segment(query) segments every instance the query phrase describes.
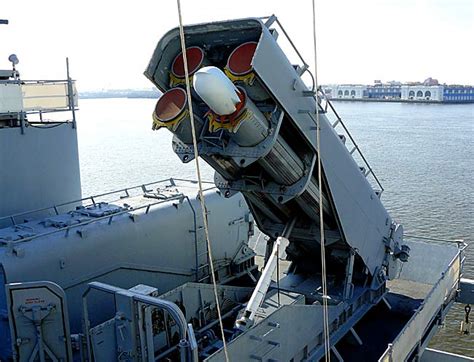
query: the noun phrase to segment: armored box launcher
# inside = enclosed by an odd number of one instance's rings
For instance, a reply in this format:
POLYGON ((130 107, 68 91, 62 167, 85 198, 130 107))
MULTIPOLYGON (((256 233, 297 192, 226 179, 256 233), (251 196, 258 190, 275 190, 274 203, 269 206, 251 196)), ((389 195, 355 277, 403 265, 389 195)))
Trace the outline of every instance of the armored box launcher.
MULTIPOLYGON (((430 285, 419 273, 420 260, 409 261, 412 242, 403 242, 403 227, 393 221, 380 200, 383 189, 364 157, 365 165, 359 165, 354 158, 354 151, 361 151, 348 133, 355 147, 348 150, 345 136, 337 134, 335 128, 342 120, 331 124, 324 101, 324 95, 306 86, 301 76, 310 71, 303 59, 299 65, 292 65, 278 43, 279 32, 286 36, 287 43, 294 45, 275 16, 264 19, 253 18, 188 26, 184 29, 186 49, 181 49, 179 29, 173 29, 159 41, 145 74, 163 93, 153 113, 153 129, 167 128, 174 134, 173 149, 183 162, 190 162, 194 156, 190 109, 185 89, 184 51, 191 84, 191 102, 199 155, 216 170, 215 183, 227 198, 238 192, 243 194, 260 229, 268 238, 265 255, 265 266, 251 296, 234 321, 228 347, 230 355, 239 360, 296 360, 305 359, 316 360, 324 356, 323 338, 321 268, 320 242, 325 244, 328 282, 331 353, 338 357, 354 355, 343 346, 336 348, 336 343, 350 339, 359 345, 359 354, 374 359, 381 357, 387 345, 403 327, 389 327, 391 335, 369 350, 353 327, 369 314, 373 306, 383 303, 393 313, 401 312, 389 302, 403 288, 405 281, 430 285), (276 275, 277 283, 271 283, 271 278, 282 257, 289 261, 284 276, 276 275), (275 292, 285 293, 285 302, 277 301, 277 310, 272 310, 275 292), (322 183, 318 183, 317 162, 322 164, 322 183), (378 189, 371 186, 368 176, 376 178, 378 189), (323 220, 324 240, 320 237, 320 220, 323 220), (318 125, 320 129, 320 155, 317 146, 318 125), (388 293, 386 280, 391 280, 392 293, 388 293), (404 274, 400 275, 402 263, 408 262, 404 274), (290 337, 285 331, 299 330, 290 337)), ((460 262, 461 246, 446 247, 446 259, 442 256, 444 248, 437 249, 439 275, 460 262)), ((425 319, 418 337, 401 346, 405 357, 422 352, 419 341, 427 336, 428 327, 425 319)), ((434 247, 427 244, 412 244, 417 251, 423 245, 426 252, 434 247)), ((221 349, 211 359, 223 359, 225 351, 221 349)), ((390 314, 380 306, 373 313, 390 314)), ((372 329, 365 338, 372 338, 378 332, 372 329)), ((407 299, 415 299, 414 295, 400 293, 407 299)), ((459 282, 459 275, 450 281, 459 282)), ((441 309, 440 298, 435 303, 441 309)))
MULTIPOLYGON (((400 260, 407 261, 409 248, 403 244, 403 228, 394 223, 380 201, 381 189, 375 191, 320 107, 319 118, 321 129, 321 156, 317 154, 316 94, 305 85, 301 77, 308 70, 305 64, 297 67, 291 64, 277 42, 277 31, 270 28, 271 18, 267 24, 258 19, 239 20, 186 27, 187 56, 193 85, 192 100, 199 145, 199 155, 216 169, 215 183, 227 197, 241 191, 247 201, 260 230, 270 237, 270 245, 291 224, 286 251, 291 266, 284 285, 291 285, 294 278, 313 279, 321 272, 319 220, 320 203, 324 214, 325 243, 327 251, 327 264, 332 296, 339 299, 349 296, 355 285, 370 286, 375 289, 382 287, 387 277, 397 276, 400 260), (321 200, 316 167, 319 156, 322 162, 323 177, 321 200)), ((194 158, 186 95, 183 89, 184 76, 178 29, 174 29, 164 36, 158 44, 145 74, 164 93, 157 103, 154 113, 154 129, 167 128, 174 133, 173 148, 185 163, 194 158)))

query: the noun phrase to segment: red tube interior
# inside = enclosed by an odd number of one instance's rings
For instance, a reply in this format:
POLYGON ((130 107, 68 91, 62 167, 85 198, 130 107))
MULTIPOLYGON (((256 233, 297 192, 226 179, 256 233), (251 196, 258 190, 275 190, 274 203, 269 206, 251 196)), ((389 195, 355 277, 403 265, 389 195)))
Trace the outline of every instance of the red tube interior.
POLYGON ((169 121, 177 117, 181 113, 184 108, 186 104, 186 92, 181 88, 172 88, 163 94, 160 98, 157 103, 154 111, 155 115, 160 121, 164 122, 169 121))
MULTIPOLYGON (((190 47, 186 49, 186 53, 188 69, 189 74, 191 75, 197 71, 201 65, 203 61, 204 57, 204 53, 202 49, 196 46, 194 47, 190 47)), ((172 72, 176 77, 181 78, 185 78, 184 66, 184 62, 183 58, 182 53, 179 53, 174 60, 172 64, 172 72)))
POLYGON ((252 67, 251 63, 257 46, 257 42, 248 42, 242 44, 236 48, 234 50, 231 54, 228 59, 227 67, 232 74, 237 75, 243 75, 248 73, 252 71, 252 67))

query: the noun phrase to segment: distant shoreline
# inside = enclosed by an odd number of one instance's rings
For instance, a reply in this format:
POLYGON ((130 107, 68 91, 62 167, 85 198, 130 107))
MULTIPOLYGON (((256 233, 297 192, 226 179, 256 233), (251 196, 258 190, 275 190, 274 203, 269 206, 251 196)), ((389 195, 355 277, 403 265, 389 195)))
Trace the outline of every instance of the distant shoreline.
POLYGON ((444 101, 426 100, 415 100, 393 99, 361 99, 353 98, 355 99, 345 98, 333 98, 328 100, 332 102, 355 102, 378 103, 405 103, 428 104, 441 104, 445 105, 468 104, 474 104, 474 101, 464 101, 448 102, 444 101))
POLYGON ((92 96, 86 95, 88 96, 79 95, 79 99, 157 99, 161 96, 132 96, 114 95, 108 95, 92 96))
POLYGON ((157 91, 150 90, 138 91, 133 90, 127 91, 129 90, 122 91, 116 91, 94 92, 79 92, 79 99, 95 99, 118 98, 132 98, 153 99, 157 99, 161 96, 161 92, 157 91))
MULTIPOLYGON (((141 99, 158 99, 162 94, 157 90, 119 90, 115 91, 111 91, 97 92, 92 91, 79 93, 79 99, 103 99, 118 98, 141 99)), ((427 104, 474 104, 474 100, 450 101, 441 101, 431 100, 415 99, 411 100, 407 99, 393 99, 371 98, 331 98, 330 101, 339 102, 362 102, 371 103, 369 102, 378 103, 404 103, 427 104)))

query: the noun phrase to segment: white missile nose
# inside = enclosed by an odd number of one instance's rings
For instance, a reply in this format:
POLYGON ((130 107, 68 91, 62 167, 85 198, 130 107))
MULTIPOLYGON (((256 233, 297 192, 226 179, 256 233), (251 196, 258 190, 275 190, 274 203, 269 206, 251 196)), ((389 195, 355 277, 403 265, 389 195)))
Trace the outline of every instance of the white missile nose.
POLYGON ((237 89, 231 81, 219 68, 212 66, 202 68, 195 73, 193 77, 193 86, 195 91, 210 108, 214 112, 219 115, 229 115, 236 111, 236 106, 240 101, 237 89))

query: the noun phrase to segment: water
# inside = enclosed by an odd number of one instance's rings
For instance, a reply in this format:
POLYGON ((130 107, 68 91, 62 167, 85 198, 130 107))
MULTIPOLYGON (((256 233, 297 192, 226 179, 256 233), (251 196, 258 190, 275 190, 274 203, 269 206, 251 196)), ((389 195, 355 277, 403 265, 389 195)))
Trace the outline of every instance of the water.
MULTIPOLYGON (((473 187, 474 131, 474 105, 452 105, 336 102, 335 106, 366 156, 385 188, 382 200, 394 219, 403 224, 406 233, 439 238, 474 240, 474 191, 473 187)), ((78 129, 83 196, 171 177, 195 178, 194 163, 183 165, 171 149, 171 134, 165 130, 151 131, 151 115, 155 101, 150 99, 93 99, 80 101, 78 129)), ((456 305, 450 313, 444 327, 432 342, 432 347, 465 354, 474 357, 474 336, 460 336, 458 332, 460 322, 464 316, 462 307, 456 305)), ((474 277, 474 250, 468 249, 464 275, 474 277)), ((213 170, 202 162, 204 179, 213 180, 213 170)))
MULTIPOLYGON (((386 190, 382 198, 384 204, 394 219, 403 224, 406 233, 417 235, 448 239, 463 239, 474 244, 474 190, 473 186, 474 172, 474 105, 455 105, 336 102, 335 106, 356 139, 386 190)), ((460 321, 464 318, 463 306, 455 305, 447 317, 446 324, 432 341, 431 347, 441 349, 474 357, 474 336, 459 336, 460 321)), ((474 249, 467 249, 467 259, 464 270, 466 276, 474 277, 474 249)))

